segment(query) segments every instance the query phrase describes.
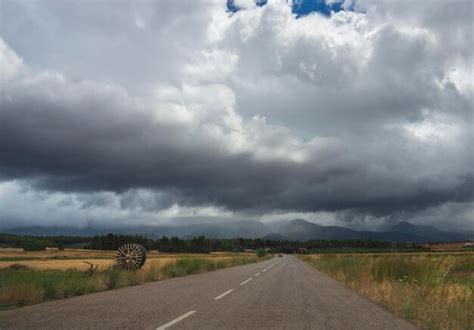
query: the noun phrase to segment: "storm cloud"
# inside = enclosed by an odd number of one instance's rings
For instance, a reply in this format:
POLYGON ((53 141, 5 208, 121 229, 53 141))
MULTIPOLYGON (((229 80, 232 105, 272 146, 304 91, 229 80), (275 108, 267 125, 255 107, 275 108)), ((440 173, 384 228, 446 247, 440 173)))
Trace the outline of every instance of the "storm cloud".
POLYGON ((405 219, 461 229, 473 228, 473 81, 472 1, 389 2, 355 1, 342 6, 354 8, 326 16, 316 13, 297 18, 286 1, 271 1, 260 7, 251 2, 237 2, 242 10, 232 13, 227 10, 226 1, 182 2, 168 1, 136 1, 116 3, 1 1, 3 15, 0 27, 1 108, 0 113, 0 197, 6 201, 0 209, 6 220, 40 224, 48 218, 60 224, 65 214, 77 212, 70 222, 84 223, 80 218, 113 222, 133 218, 135 222, 159 223, 162 218, 205 217, 271 218, 273 214, 307 214, 317 222, 317 214, 332 214, 333 221, 374 223, 405 219), (28 200, 33 211, 25 213, 19 205, 28 200))

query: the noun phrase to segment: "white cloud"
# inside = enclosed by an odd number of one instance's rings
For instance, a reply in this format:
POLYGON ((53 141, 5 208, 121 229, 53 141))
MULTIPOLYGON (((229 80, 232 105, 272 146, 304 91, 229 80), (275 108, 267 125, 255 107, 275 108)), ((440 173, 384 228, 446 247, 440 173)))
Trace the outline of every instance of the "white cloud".
POLYGON ((0 38, 0 68, 2 89, 3 87, 8 81, 12 79, 19 74, 23 64, 21 59, 11 48, 7 46, 2 38, 0 38))

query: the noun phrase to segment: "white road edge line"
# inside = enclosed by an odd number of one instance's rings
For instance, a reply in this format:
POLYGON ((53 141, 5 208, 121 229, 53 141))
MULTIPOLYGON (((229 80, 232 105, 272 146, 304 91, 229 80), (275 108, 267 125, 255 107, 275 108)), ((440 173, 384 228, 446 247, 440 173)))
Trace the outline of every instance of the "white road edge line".
POLYGON ((158 330, 162 330, 166 329, 179 322, 188 317, 196 312, 197 311, 189 311, 188 313, 184 314, 177 318, 155 329, 158 330))
POLYGON ((231 289, 227 291, 214 298, 214 300, 218 300, 225 296, 226 295, 232 292, 233 291, 235 290, 233 289, 231 289))
POLYGON ((250 278, 246 280, 239 284, 242 285, 243 285, 251 281, 253 278, 250 278))
POLYGON ((255 274, 255 277, 259 276, 260 275, 261 275, 260 271, 259 273, 255 274))

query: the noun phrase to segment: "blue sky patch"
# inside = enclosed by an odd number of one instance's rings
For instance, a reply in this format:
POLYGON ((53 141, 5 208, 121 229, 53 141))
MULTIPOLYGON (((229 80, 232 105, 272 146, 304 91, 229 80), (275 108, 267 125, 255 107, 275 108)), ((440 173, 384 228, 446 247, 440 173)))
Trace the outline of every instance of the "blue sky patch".
POLYGON ((337 12, 343 10, 342 6, 343 2, 336 2, 330 5, 326 4, 325 0, 296 0, 293 5, 292 12, 299 17, 305 16, 314 12, 317 12, 326 16, 330 16, 332 11, 337 12))
MULTIPOLYGON (((232 12, 236 12, 240 10, 240 8, 235 4, 235 0, 227 0, 227 7, 228 11, 232 12)), ((267 2, 267 0, 255 0, 257 6, 264 6, 267 2)))
MULTIPOLYGON (((326 4, 325 0, 295 0, 292 7, 292 12, 298 17, 302 17, 312 13, 317 12, 326 16, 330 16, 332 12, 337 12, 343 10, 342 6, 343 2, 336 2, 330 5, 326 4)), ((227 7, 230 12, 236 12, 241 9, 235 4, 235 0, 227 0, 227 7)), ((256 0, 257 6, 264 6, 267 2, 267 0, 256 0)))

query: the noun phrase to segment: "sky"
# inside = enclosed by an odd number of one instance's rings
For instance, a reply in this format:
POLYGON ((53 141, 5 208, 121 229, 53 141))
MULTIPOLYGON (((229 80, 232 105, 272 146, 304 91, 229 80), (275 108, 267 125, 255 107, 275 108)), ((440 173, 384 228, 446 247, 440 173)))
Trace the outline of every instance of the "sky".
POLYGON ((118 1, 0 0, 0 227, 37 226, 119 226, 175 224, 204 221, 260 220, 267 223, 303 218, 316 223, 377 231, 401 220, 448 230, 474 230, 473 69, 473 2, 469 0, 391 1, 348 0, 262 1, 247 0, 159 1, 118 1))

